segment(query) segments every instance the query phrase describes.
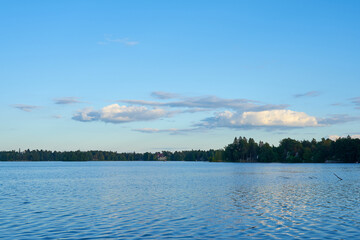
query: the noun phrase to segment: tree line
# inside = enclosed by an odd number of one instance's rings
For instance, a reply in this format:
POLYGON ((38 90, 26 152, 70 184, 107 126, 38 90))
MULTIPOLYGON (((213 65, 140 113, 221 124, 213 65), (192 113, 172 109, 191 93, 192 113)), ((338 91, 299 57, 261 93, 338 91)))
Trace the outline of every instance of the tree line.
POLYGON ((270 162, 303 163, 316 163, 333 162, 354 163, 360 161, 360 139, 353 139, 349 136, 345 138, 340 138, 335 141, 323 138, 319 142, 314 139, 310 141, 306 140, 300 141, 290 138, 286 138, 280 141, 279 146, 274 146, 260 141, 258 144, 253 138, 235 137, 234 141, 226 146, 222 149, 215 150, 211 149, 206 151, 203 150, 171 151, 136 153, 120 153, 109 151, 67 151, 63 152, 55 151, 38 150, 12 151, 0 151, 0 161, 156 161, 160 160, 167 161, 198 161, 221 162, 270 162))
POLYGON ((57 151, 35 150, 29 150, 21 151, 23 152, 12 150, 14 151, 0 151, 0 161, 157 161, 162 159, 168 161, 211 161, 214 154, 215 156, 215 150, 210 150, 206 151, 202 150, 176 151, 175 152, 165 151, 153 153, 149 152, 141 153, 131 152, 133 153, 120 153, 109 151, 67 151, 61 152, 57 151))
POLYGON ((261 141, 257 144, 252 138, 248 139, 244 137, 235 138, 233 142, 225 147, 222 158, 224 161, 235 162, 267 162, 308 163, 341 162, 346 163, 354 163, 360 161, 360 139, 353 139, 349 136, 345 138, 340 138, 335 141, 323 138, 319 142, 314 139, 310 141, 306 140, 300 141, 289 138, 286 138, 280 141, 279 146, 275 147, 261 141))

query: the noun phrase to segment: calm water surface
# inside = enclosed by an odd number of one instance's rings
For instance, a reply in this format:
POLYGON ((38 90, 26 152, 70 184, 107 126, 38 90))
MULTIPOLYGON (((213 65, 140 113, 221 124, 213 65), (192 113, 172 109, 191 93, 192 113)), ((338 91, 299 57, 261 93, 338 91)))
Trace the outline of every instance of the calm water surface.
POLYGON ((360 164, 257 164, 181 162, 0 162, 0 239, 143 239, 192 239, 331 239, 360 239, 360 164), (333 173, 344 179, 339 181, 333 173))

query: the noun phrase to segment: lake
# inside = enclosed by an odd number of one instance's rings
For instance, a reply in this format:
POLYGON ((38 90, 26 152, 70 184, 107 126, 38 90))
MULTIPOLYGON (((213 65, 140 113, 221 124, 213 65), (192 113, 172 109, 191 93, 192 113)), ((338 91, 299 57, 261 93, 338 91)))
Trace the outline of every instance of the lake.
POLYGON ((240 163, 176 162, 0 162, 0 239, 170 239, 265 239, 360 239, 360 164, 280 164, 240 163), (344 180, 339 180, 334 173, 344 180))

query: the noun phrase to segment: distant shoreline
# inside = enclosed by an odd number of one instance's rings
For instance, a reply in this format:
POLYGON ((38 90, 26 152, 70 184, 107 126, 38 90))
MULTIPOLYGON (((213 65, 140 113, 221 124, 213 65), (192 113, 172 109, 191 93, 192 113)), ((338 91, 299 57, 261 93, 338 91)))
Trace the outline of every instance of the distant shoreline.
POLYGON ((61 160, 57 161, 52 161, 42 160, 44 161, 38 160, 12 160, 8 161, 0 160, 0 162, 4 162, 2 163, 9 162, 24 162, 22 163, 29 162, 55 162, 72 163, 79 162, 77 163, 86 162, 187 162, 191 163, 189 162, 195 163, 193 162, 214 163, 229 163, 250 164, 325 164, 327 165, 332 164, 336 165, 337 164, 360 164, 357 162, 354 163, 350 162, 316 162, 312 163, 308 162, 239 162, 219 161, 215 162, 211 161, 186 161, 182 160, 174 161, 166 161, 152 160, 148 161, 142 160, 126 160, 122 161, 116 160, 101 160, 103 161, 97 160, 84 160, 86 161, 76 160, 65 161, 61 160))
POLYGON ((65 151, 61 152, 57 151, 38 150, 0 151, 0 161, 61 161, 65 162, 70 161, 77 161, 81 162, 86 161, 191 161, 214 162, 244 162, 249 163, 256 162, 260 163, 264 162, 271 163, 356 163, 360 162, 360 139, 353 139, 349 136, 345 138, 340 138, 335 141, 322 138, 320 142, 313 139, 310 141, 306 140, 300 141, 289 138, 282 139, 277 147, 261 141, 257 143, 251 138, 247 139, 244 137, 234 138, 234 141, 226 146, 222 149, 199 150, 169 151, 137 153, 133 152, 121 153, 109 151, 65 151))

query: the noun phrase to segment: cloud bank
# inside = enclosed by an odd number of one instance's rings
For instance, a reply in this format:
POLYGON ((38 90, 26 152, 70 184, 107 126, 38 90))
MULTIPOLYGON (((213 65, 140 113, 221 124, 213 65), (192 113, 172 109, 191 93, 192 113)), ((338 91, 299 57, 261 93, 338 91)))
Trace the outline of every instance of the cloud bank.
MULTIPOLYGON (((79 111, 73 116, 74 120, 85 122, 96 121, 115 123, 122 123, 154 120, 186 113, 196 113, 203 112, 202 114, 210 113, 213 115, 206 118, 199 119, 188 128, 182 129, 173 128, 165 129, 149 128, 149 127, 134 129, 132 130, 144 133, 165 133, 176 134, 197 131, 206 131, 210 129, 217 128, 246 129, 264 129, 269 130, 314 127, 320 127, 360 120, 360 117, 352 117, 348 115, 338 115, 334 114, 324 118, 319 118, 309 115, 304 112, 300 112, 287 109, 290 105, 282 104, 266 104, 253 100, 240 98, 232 99, 227 99, 214 96, 186 97, 172 93, 157 91, 150 95, 158 100, 153 101, 145 100, 119 100, 127 105, 112 104, 99 110, 94 110, 91 108, 86 108, 79 111)), ((299 94, 298 97, 315 96, 320 93, 314 91, 303 94, 299 94)), ((358 99, 360 104, 360 98, 354 98, 355 103, 358 99)))

